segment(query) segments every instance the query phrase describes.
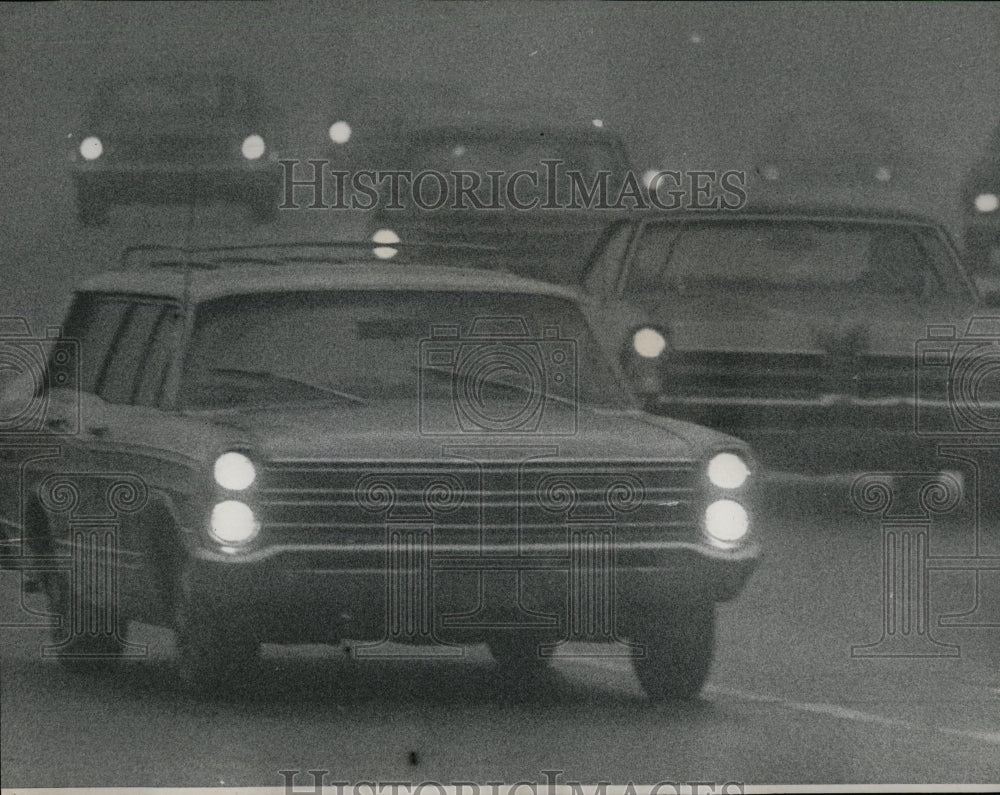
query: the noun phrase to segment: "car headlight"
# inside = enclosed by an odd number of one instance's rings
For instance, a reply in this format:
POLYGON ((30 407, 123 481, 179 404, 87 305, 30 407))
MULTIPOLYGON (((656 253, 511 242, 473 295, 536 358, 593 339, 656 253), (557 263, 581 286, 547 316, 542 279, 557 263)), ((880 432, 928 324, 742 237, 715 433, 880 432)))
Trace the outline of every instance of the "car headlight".
MULTIPOLYGON (((371 241, 378 244, 397 244, 401 242, 399 237, 392 229, 378 229, 372 236, 371 241)), ((373 249, 374 255, 379 259, 385 260, 390 259, 395 256, 398 252, 397 248, 388 247, 383 245, 373 249)))
POLYGON ((241 491, 250 487, 255 480, 256 472, 253 462, 245 455, 239 452, 231 451, 221 455, 216 459, 213 469, 214 479, 219 486, 229 491, 241 491))
POLYGON ((266 146, 263 138, 259 135, 255 134, 251 134, 244 139, 241 146, 242 155, 249 160, 256 160, 263 156, 266 150, 266 146))
POLYGON ((1000 207, 1000 197, 993 193, 981 193, 975 197, 973 203, 977 211, 983 213, 988 213, 997 211, 1000 207))
POLYGON ((348 143, 352 134, 352 129, 348 122, 342 120, 333 123, 328 130, 329 137, 332 143, 340 145, 348 143))
POLYGON ((92 161, 97 159, 104 153, 103 145, 100 139, 95 136, 88 136, 81 141, 79 148, 80 155, 87 161, 92 161))
POLYGON ((715 486, 722 489, 738 489, 744 485, 751 473, 749 468, 743 459, 735 453, 725 452, 716 455, 710 460, 707 469, 709 481, 715 486))
POLYGON ((633 335, 632 341, 633 349, 638 356, 648 359, 656 359, 663 353, 666 348, 667 343, 665 337, 655 328, 644 327, 637 330, 633 335))
POLYGON ((742 505, 734 500, 724 499, 712 502, 707 508, 705 514, 705 530, 711 541, 720 547, 730 547, 741 541, 749 531, 749 515, 742 505))
POLYGON ((219 541, 226 544, 243 544, 253 539, 259 533, 260 525, 249 505, 240 501, 228 500, 217 503, 211 512, 210 527, 212 535, 219 541))

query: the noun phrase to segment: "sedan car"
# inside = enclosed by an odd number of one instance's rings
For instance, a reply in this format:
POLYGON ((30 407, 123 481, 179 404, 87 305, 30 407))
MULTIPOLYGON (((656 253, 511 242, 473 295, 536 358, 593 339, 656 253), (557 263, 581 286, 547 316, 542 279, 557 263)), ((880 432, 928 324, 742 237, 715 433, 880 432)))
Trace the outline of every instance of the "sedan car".
POLYGON ((127 622, 135 620, 176 630, 181 678, 199 688, 243 681, 262 643, 334 643, 350 637, 355 657, 399 656, 401 645, 461 655, 461 644, 485 642, 508 674, 536 673, 566 641, 602 641, 633 657, 639 679, 652 698, 685 698, 697 694, 708 673, 714 644, 715 603, 737 596, 758 559, 752 454, 743 442, 703 427, 643 413, 635 407, 617 364, 606 360, 587 319, 587 303, 571 289, 483 270, 379 262, 336 248, 319 257, 273 245, 253 254, 206 250, 167 252, 142 268, 92 277, 74 296, 58 351, 76 360, 49 364, 73 377, 34 393, 47 399, 42 429, 61 454, 6 464, 6 478, 23 477, 22 501, 4 500, 8 533, 23 516, 24 569, 36 570, 61 622, 51 654, 74 666, 128 654, 127 622))
MULTIPOLYGON (((471 123, 418 127, 380 152, 378 166, 411 174, 436 173, 447 176, 448 201, 434 208, 439 189, 435 179, 426 179, 422 185, 426 201, 422 208, 405 189, 397 202, 384 190, 372 219, 372 231, 406 242, 463 242, 497 247, 501 253, 490 260, 491 266, 519 273, 545 262, 545 280, 564 284, 577 279, 580 259, 593 247, 632 171, 623 140, 599 120, 580 126, 515 126, 492 123, 471 123), (463 184, 471 188, 465 196, 458 195, 463 184)), ((628 210, 636 204, 624 204, 628 210)))
POLYGON ((267 221, 275 217, 282 174, 276 158, 274 114, 266 109, 257 86, 245 77, 222 70, 185 68, 177 71, 154 70, 104 80, 93 95, 78 129, 70 137, 70 167, 77 195, 78 218, 84 226, 107 223, 110 205, 143 202, 158 204, 185 203, 220 198, 248 206, 257 221, 267 221))
POLYGON ((1000 390, 995 363, 1000 330, 987 316, 996 315, 965 271, 945 229, 918 215, 813 206, 758 207, 736 212, 648 214, 610 225, 588 264, 585 285, 607 318, 617 318, 616 345, 638 324, 656 326, 667 343, 650 345, 656 360, 634 372, 653 412, 704 424, 749 440, 767 465, 817 472, 856 471, 934 466, 937 442, 981 438, 1000 432, 1000 390))

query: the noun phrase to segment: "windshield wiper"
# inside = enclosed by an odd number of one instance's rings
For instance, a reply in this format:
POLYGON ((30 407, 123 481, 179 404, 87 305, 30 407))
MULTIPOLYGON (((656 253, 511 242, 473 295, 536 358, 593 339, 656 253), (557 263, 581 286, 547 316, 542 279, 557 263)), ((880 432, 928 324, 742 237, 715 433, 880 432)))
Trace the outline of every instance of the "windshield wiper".
POLYGON ((217 375, 247 377, 288 383, 306 387, 338 398, 352 403, 363 404, 367 402, 364 398, 329 386, 312 382, 299 378, 279 373, 262 370, 249 370, 237 368, 213 368, 208 371, 217 375))

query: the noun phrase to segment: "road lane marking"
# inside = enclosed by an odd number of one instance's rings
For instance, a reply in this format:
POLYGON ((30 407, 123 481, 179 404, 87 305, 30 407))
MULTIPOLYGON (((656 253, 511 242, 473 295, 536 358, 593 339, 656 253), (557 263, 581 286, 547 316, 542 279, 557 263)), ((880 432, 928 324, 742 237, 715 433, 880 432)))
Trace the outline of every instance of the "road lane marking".
MULTIPOLYGON (((817 702, 799 702, 772 695, 754 693, 713 685, 707 685, 704 692, 752 702, 771 704, 790 710, 824 715, 840 719, 901 729, 907 731, 930 731, 988 744, 1000 746, 1000 733, 971 730, 913 722, 832 704, 817 702)), ((559 655, 557 659, 564 661, 621 673, 627 672, 622 667, 606 660, 559 655)))

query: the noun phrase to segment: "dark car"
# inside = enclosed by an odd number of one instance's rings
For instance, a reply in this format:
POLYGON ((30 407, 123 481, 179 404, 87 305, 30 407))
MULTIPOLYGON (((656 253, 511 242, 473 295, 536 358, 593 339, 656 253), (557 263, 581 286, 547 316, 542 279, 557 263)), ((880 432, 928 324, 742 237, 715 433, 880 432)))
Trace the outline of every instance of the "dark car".
POLYGON ((184 203, 221 199, 248 206, 255 220, 266 221, 275 217, 282 174, 277 162, 275 114, 267 108, 255 82, 245 77, 219 69, 172 71, 148 71, 100 82, 76 131, 70 135, 71 171, 75 184, 79 222, 88 225, 107 223, 111 205, 139 202, 158 204, 184 203))
POLYGON ((31 431, 57 453, 24 462, 11 447, 4 469, 1 526, 9 535, 7 562, 38 575, 61 622, 48 653, 75 667, 131 653, 125 630, 131 619, 176 629, 182 679, 196 686, 242 683, 261 643, 334 643, 350 637, 355 657, 399 656, 398 643, 461 655, 461 644, 486 642, 502 668, 514 676, 540 671, 566 640, 604 641, 634 658, 639 679, 652 698, 693 697, 708 675, 714 644, 715 603, 736 597, 757 561, 752 455, 742 442, 706 428, 644 413, 635 406, 618 366, 605 358, 590 325, 586 300, 570 289, 484 270, 372 261, 355 253, 304 256, 272 248, 249 255, 224 250, 164 253, 159 265, 93 277, 77 292, 44 379, 13 386, 3 404, 21 410, 36 395, 31 431))
POLYGON ((617 209, 631 210, 636 206, 624 200, 620 208, 614 208, 630 174, 635 179, 623 140, 599 120, 575 127, 501 125, 495 122, 420 127, 381 149, 377 166, 418 175, 423 172, 445 174, 448 181, 448 201, 441 207, 432 207, 440 191, 436 179, 427 178, 423 184, 424 207, 404 187, 394 208, 390 194, 383 190, 371 223, 372 232, 381 230, 385 242, 394 236, 404 242, 463 242, 495 247, 501 252, 488 260, 480 257, 478 265, 531 274, 558 283, 572 283, 579 278, 579 265, 617 209), (456 185, 460 183, 477 188, 459 199, 456 185), (604 193, 595 193, 588 201, 581 191, 600 190, 604 180, 604 193), (539 262, 545 262, 545 274, 537 272, 539 262), (499 174, 492 183, 489 171, 499 174))
POLYGON ((988 321, 999 312, 984 305, 944 227, 919 215, 840 208, 780 206, 724 213, 648 214, 611 225, 587 265, 586 290, 601 301, 606 318, 618 318, 617 345, 626 341, 635 325, 652 324, 667 339, 667 349, 648 367, 638 370, 652 411, 710 426, 749 440, 767 465, 811 471, 861 471, 934 465, 937 442, 975 438, 1000 431, 1000 388, 994 367, 1000 328, 988 321))

